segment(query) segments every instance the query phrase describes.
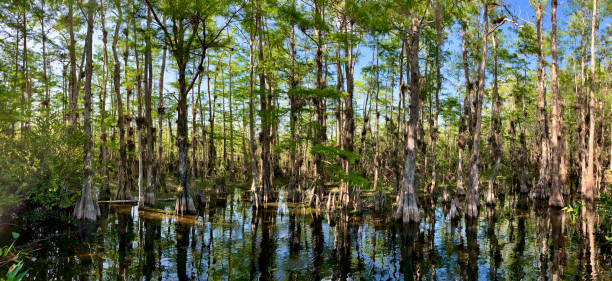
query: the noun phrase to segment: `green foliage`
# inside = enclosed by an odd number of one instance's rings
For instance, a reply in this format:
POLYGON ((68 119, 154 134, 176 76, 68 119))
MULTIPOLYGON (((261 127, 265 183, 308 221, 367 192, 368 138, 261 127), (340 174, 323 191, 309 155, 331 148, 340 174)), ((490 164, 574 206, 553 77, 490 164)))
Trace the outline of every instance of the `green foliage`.
POLYGON ((584 201, 579 201, 577 205, 576 206, 572 206, 572 205, 568 203, 568 206, 564 207, 562 210, 566 212, 571 218, 573 223, 575 223, 576 218, 580 216, 581 214, 580 208, 586 205, 585 201, 583 200, 584 201))
MULTIPOLYGON (((9 246, 5 246, 0 249, 0 263, 7 267, 6 273, 4 277, 0 277, 0 281, 18 281, 23 279, 27 273, 27 271, 23 270, 23 262, 19 259, 25 254, 19 251, 16 251, 14 245, 16 241, 19 237, 19 233, 12 232, 13 242, 9 246)), ((0 268, 1 272, 5 270, 4 268, 0 268)))
POLYGON ((605 238, 609 243, 612 243, 612 194, 609 192, 601 191, 600 204, 598 211, 599 215, 601 219, 600 224, 600 231, 602 231, 605 238))
POLYGON ((0 135, 0 148, 3 152, 0 156, 0 215, 4 215, 11 211, 28 210, 34 219, 42 219, 52 211, 58 211, 72 207, 79 194, 82 181, 83 161, 83 146, 85 137, 81 130, 69 128, 59 123, 35 125, 26 133, 20 137, 13 138, 6 135, 0 135))

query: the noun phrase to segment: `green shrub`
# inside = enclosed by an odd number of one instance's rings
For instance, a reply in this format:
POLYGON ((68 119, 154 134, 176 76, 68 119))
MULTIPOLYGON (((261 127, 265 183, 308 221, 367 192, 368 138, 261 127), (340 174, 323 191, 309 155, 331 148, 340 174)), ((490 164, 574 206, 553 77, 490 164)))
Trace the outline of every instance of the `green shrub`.
POLYGON ((83 162, 83 145, 85 138, 81 130, 67 127, 60 123, 46 123, 41 124, 32 124, 29 131, 22 135, 0 134, 0 188, 0 216, 15 212, 25 211, 35 219, 41 219, 51 213, 64 210, 73 206, 79 194, 82 180, 83 162))

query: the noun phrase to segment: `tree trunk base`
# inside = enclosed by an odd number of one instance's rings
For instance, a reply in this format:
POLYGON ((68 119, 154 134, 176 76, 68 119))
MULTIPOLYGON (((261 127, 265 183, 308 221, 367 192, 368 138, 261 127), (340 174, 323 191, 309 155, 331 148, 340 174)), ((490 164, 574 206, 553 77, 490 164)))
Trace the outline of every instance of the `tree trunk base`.
POLYGON ((442 203, 446 203, 450 202, 450 195, 447 188, 445 187, 443 191, 442 197, 441 200, 442 203))
POLYGON ((114 198, 114 200, 133 200, 133 197, 129 191, 125 188, 122 188, 118 190, 114 198))
POLYGON ((153 191, 151 190, 147 191, 146 191, 144 195, 144 204, 147 206, 154 206, 155 204, 155 195, 153 191))
POLYGON ((457 200, 454 198, 451 203, 450 212, 449 210, 449 215, 452 221, 453 220, 459 218, 461 214, 461 211, 457 204, 457 200))
POLYGON ((413 193, 409 195, 406 191, 402 190, 398 196, 397 202, 398 200, 397 208, 394 215, 394 220, 404 222, 402 223, 419 222, 420 220, 420 215, 417 204, 416 199, 416 195, 413 193))
POLYGON ((100 215, 100 211, 97 202, 90 196, 82 195, 77 201, 73 214, 77 220, 87 220, 93 222, 95 222, 100 215))
POLYGON ((556 194, 551 195, 548 202, 549 206, 555 208, 563 208, 564 206, 564 202, 563 197, 560 193, 556 193, 556 194))
POLYGON ((496 200, 495 195, 493 189, 493 185, 490 181, 487 193, 486 201, 486 205, 489 206, 495 206, 496 204, 496 200))
POLYGON ((193 200, 191 196, 182 192, 178 195, 175 205, 175 213, 180 215, 187 214, 194 214, 196 210, 195 207, 193 200))
POLYGON ((384 211, 386 209, 387 205, 387 198, 385 193, 381 190, 377 190, 375 193, 374 202, 374 208, 376 212, 384 211))
POLYGON ((477 218, 478 216, 478 210, 477 197, 474 193, 470 192, 467 197, 466 199, 465 208, 465 216, 468 218, 477 218))

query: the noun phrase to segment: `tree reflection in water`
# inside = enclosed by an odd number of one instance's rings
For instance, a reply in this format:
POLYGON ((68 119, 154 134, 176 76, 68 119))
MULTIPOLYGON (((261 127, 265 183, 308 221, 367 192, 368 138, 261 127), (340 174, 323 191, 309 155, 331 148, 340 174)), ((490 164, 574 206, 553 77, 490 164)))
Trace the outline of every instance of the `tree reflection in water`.
POLYGON ((315 212, 300 206, 274 205, 256 212, 240 190, 228 190, 228 194, 212 195, 196 216, 173 216, 170 206, 160 202, 158 207, 165 208, 170 212, 141 210, 128 206, 112 206, 102 212, 106 215, 89 235, 84 235, 83 229, 48 228, 9 229, 23 234, 24 241, 42 241, 26 263, 29 280, 73 279, 108 280, 399 280, 536 280, 565 280, 569 279, 612 280, 610 262, 602 258, 610 248, 602 248, 596 231, 598 216, 591 208, 583 207, 574 221, 564 213, 510 194, 499 200, 497 206, 481 210, 478 218, 469 220, 461 217, 450 221, 448 205, 423 208, 421 224, 399 225, 391 222, 387 213, 357 215, 340 212, 331 213, 315 212))

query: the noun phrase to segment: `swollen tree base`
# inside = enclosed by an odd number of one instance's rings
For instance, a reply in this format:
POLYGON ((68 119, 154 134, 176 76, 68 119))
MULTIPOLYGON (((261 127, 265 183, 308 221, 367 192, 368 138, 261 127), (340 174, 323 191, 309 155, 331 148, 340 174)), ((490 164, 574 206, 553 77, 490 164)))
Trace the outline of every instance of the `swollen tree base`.
POLYGON ((100 215, 99 207, 97 202, 92 195, 91 190, 87 191, 89 192, 84 192, 80 198, 77 201, 73 214, 77 220, 86 220, 90 221, 95 222, 100 215))
POLYGON ((175 210, 176 214, 182 215, 185 214, 194 214, 196 211, 194 203, 192 197, 188 194, 184 192, 181 192, 177 197, 175 205, 175 210))
POLYGON ((420 220, 420 214, 417 206, 416 197, 415 193, 410 193, 403 189, 398 195, 397 202, 397 208, 394 214, 394 220, 404 222, 402 223, 419 222, 420 220))

